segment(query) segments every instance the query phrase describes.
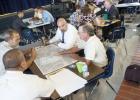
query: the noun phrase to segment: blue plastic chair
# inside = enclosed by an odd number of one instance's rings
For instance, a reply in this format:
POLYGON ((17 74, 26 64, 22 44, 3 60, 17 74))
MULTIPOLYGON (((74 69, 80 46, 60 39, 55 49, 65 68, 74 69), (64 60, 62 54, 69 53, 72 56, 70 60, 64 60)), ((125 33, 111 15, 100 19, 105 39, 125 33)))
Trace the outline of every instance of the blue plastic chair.
POLYGON ((102 73, 96 76, 94 79, 95 80, 103 78, 108 78, 112 75, 113 71, 113 67, 115 56, 114 50, 110 47, 109 47, 106 52, 108 60, 108 63, 104 68, 105 71, 102 73))
POLYGON ((112 32, 108 37, 109 42, 115 42, 117 47, 121 39, 123 40, 123 42, 125 49, 127 55, 127 48, 124 40, 125 38, 125 30, 126 30, 124 26, 119 26, 121 27, 117 27, 112 30, 112 32))
POLYGON ((29 29, 24 29, 26 30, 23 30, 21 35, 22 39, 26 41, 28 43, 35 42, 37 39, 33 36, 33 32, 29 29))
MULTIPOLYGON (((106 81, 106 82, 109 86, 115 93, 116 94, 118 93, 116 91, 112 86, 106 79, 106 78, 110 78, 108 77, 112 76, 113 70, 114 61, 115 57, 115 53, 113 49, 110 47, 109 47, 106 52, 108 60, 108 64, 104 67, 105 71, 102 73, 98 75, 89 82, 95 81, 101 79, 105 79, 106 81)), ((93 93, 93 91, 95 88, 94 86, 89 96, 93 93)))

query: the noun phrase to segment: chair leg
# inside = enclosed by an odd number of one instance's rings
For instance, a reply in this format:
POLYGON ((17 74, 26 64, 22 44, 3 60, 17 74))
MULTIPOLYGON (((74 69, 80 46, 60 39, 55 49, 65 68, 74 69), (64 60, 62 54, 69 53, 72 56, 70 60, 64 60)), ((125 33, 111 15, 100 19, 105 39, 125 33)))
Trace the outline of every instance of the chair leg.
POLYGON ((112 90, 113 90, 116 95, 117 95, 117 92, 116 91, 108 81, 106 79, 106 82, 112 90))
POLYGON ((73 100, 73 94, 74 93, 70 94, 70 100, 73 100))
POLYGON ((125 46, 126 55, 128 55, 126 43, 125 45, 125 42, 123 38, 124 48, 125 46))
POLYGON ((93 86, 93 87, 87 98, 87 100, 89 100, 89 98, 93 93, 93 92, 98 85, 99 85, 99 81, 98 80, 95 86, 93 86))
POLYGON ((85 100, 87 100, 86 89, 86 87, 84 87, 84 94, 85 100))

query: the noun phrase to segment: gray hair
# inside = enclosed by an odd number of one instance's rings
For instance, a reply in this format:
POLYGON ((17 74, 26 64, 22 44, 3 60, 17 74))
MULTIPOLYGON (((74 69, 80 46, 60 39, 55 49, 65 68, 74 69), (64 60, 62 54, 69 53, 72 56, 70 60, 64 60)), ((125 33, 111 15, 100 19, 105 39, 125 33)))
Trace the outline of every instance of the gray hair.
POLYGON ((9 29, 5 31, 0 37, 2 39, 6 41, 7 42, 11 39, 14 34, 19 34, 16 30, 12 29, 9 29))
POLYGON ((82 27, 83 32, 87 32, 90 36, 93 36, 95 34, 95 30, 92 24, 86 24, 79 26, 82 27))

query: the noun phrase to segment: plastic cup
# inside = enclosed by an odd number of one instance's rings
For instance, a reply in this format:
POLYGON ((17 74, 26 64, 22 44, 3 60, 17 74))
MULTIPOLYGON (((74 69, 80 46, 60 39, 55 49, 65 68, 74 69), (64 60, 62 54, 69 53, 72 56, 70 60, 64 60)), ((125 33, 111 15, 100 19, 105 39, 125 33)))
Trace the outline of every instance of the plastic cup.
POLYGON ((76 65, 77 68, 79 73, 82 73, 83 71, 83 67, 85 64, 85 62, 77 62, 76 65))

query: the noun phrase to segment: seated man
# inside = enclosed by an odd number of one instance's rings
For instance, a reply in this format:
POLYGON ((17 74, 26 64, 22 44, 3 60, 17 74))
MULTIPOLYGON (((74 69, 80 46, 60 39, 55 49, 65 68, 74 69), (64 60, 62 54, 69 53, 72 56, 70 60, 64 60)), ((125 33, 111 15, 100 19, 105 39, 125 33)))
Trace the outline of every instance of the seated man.
POLYGON ((40 8, 36 8, 38 9, 38 13, 39 19, 41 19, 45 22, 50 22, 50 23, 54 22, 54 18, 50 12, 41 7, 38 7, 40 8))
MULTIPOLYGON (((20 40, 20 36, 18 32, 12 29, 9 29, 5 31, 3 35, 4 41, 3 40, 0 44, 0 49, 1 47, 0 52, 0 70, 1 70, 5 71, 2 59, 4 54, 9 50, 14 48, 18 48, 20 40)), ((24 49, 25 56, 28 56, 28 59, 26 59, 28 68, 30 65, 31 67, 31 65, 35 58, 36 54, 35 49, 29 49, 31 50, 27 50, 25 51, 24 49)))
POLYGON ((63 49, 70 49, 76 45, 76 43, 80 41, 80 37, 79 36, 76 28, 72 25, 67 23, 65 19, 63 18, 59 18, 57 22, 58 30, 57 28, 56 34, 49 42, 49 43, 53 43, 59 41, 58 46, 63 49))
POLYGON ((22 21, 22 20, 24 16, 24 12, 23 11, 19 11, 18 13, 17 11, 17 16, 15 20, 13 21, 12 26, 14 29, 20 33, 22 33, 24 29, 27 29, 27 24, 22 21))
POLYGON ((119 13, 117 8, 113 5, 112 0, 105 0, 104 2, 104 6, 107 10, 108 14, 108 19, 111 20, 115 19, 119 19, 119 13))
POLYGON ((6 71, 2 76, 1 74, 0 89, 1 99, 4 100, 40 100, 40 97, 50 97, 50 96, 54 90, 54 88, 49 80, 39 78, 38 76, 34 75, 23 74, 23 72, 27 67, 26 61, 23 54, 20 50, 17 49, 13 49, 9 51, 3 56, 3 62, 5 66, 6 71))
MULTIPOLYGON (((80 38, 86 42, 85 47, 83 47, 85 56, 85 58, 84 58, 87 65, 91 65, 89 64, 94 63, 92 64, 98 67, 103 67, 107 65, 107 58, 106 51, 102 43, 98 37, 96 36, 94 31, 95 31, 93 26, 91 24, 89 25, 90 24, 87 24, 79 26, 78 32, 80 36, 80 38)), ((72 52, 76 52, 81 49, 81 46, 80 48, 78 44, 76 49, 76 47, 72 48, 69 50, 61 52, 60 54, 64 54, 72 52)))
MULTIPOLYGON (((38 6, 37 8, 34 9, 34 17, 32 18, 36 18, 41 19, 38 17, 40 17, 38 12, 39 10, 38 6)), ((41 15, 41 17, 42 17, 42 16, 41 15)))
POLYGON ((26 23, 23 22, 24 12, 23 11, 19 11, 17 14, 17 18, 13 21, 12 26, 12 28, 19 32, 22 39, 25 39, 31 42, 36 40, 35 39, 35 38, 33 34, 32 30, 27 27, 29 24, 28 22, 26 23))

